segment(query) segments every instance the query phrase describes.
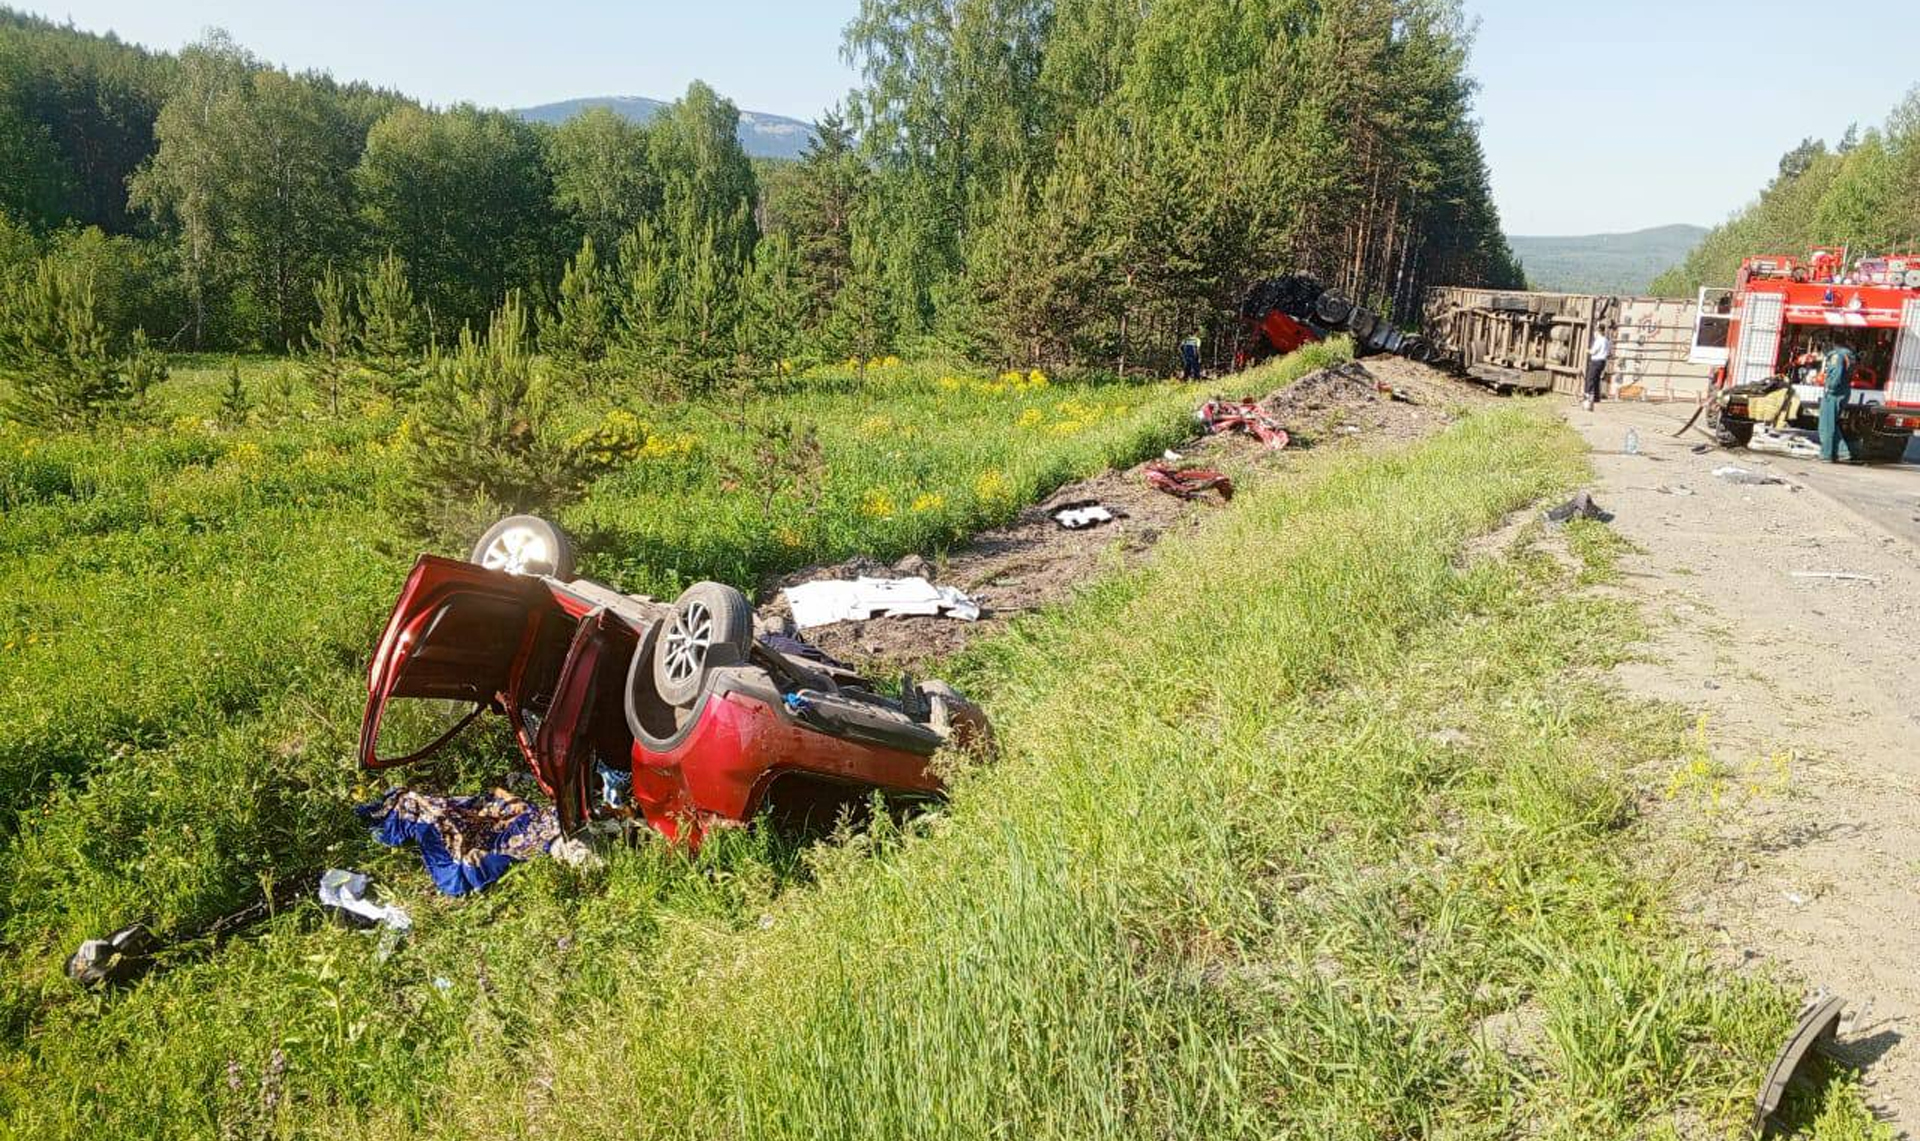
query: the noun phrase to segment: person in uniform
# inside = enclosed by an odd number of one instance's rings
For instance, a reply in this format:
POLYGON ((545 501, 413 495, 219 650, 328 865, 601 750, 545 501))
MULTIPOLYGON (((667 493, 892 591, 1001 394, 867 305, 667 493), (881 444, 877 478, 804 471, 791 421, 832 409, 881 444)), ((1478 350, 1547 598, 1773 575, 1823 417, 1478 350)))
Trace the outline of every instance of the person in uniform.
POLYGON ((1819 416, 1820 455, 1825 462, 1834 463, 1852 459, 1841 431, 1841 414, 1850 397, 1852 377, 1858 362, 1853 350, 1843 345, 1833 345, 1824 353, 1821 369, 1823 385, 1819 416))

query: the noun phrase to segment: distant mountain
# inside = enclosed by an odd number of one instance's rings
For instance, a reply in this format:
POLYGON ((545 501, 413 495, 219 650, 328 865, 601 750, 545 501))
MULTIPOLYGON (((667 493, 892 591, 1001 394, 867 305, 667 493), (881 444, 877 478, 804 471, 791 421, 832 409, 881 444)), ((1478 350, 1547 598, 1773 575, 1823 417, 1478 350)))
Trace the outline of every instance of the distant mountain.
MULTIPOLYGON (((738 135, 743 148, 750 157, 789 159, 798 157, 812 137, 812 127, 807 123, 787 117, 759 112, 741 111, 738 135)), ((639 123, 646 123, 668 105, 665 101, 635 96, 606 96, 574 99, 511 111, 526 120, 548 123, 560 123, 589 108, 606 107, 639 123)))
POLYGON ((1704 227, 1676 224, 1627 233, 1578 236, 1508 236, 1510 246, 1523 263, 1527 279, 1535 289, 1551 292, 1644 294, 1654 278, 1680 262, 1708 232, 1704 227))

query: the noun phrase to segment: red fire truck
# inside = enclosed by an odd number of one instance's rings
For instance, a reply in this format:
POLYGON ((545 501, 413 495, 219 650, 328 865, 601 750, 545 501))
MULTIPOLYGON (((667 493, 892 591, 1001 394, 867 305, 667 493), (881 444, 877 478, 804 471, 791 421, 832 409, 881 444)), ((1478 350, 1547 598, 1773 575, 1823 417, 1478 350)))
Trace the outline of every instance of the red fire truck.
POLYGON ((1819 357, 1834 345, 1851 348, 1859 360, 1841 427, 1855 458, 1871 461, 1899 460, 1920 422, 1920 255, 1866 257, 1849 267, 1845 250, 1821 249, 1806 257, 1768 256, 1746 258, 1732 290, 1703 290, 1697 320, 1694 351, 1723 351, 1725 363, 1714 372, 1714 395, 1708 406, 1709 423, 1728 444, 1757 445, 1756 428, 1769 440, 1777 439, 1774 429, 1816 429, 1821 391, 1819 357))

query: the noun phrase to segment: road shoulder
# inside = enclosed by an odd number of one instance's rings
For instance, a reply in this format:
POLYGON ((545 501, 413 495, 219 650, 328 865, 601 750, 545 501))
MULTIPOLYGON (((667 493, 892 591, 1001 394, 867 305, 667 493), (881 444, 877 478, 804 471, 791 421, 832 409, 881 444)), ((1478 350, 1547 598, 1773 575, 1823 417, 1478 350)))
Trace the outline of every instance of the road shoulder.
POLYGON ((1730 969, 1773 971, 1790 983, 1845 996, 1853 1016, 1843 1035, 1847 1058, 1864 1068, 1868 1100, 1904 1130, 1920 1119, 1920 1047, 1906 1041, 1920 1006, 1920 901, 1912 889, 1920 858, 1920 702, 1916 702, 1911 629, 1920 580, 1912 539, 1880 519, 1910 473, 1851 470, 1798 475, 1807 464, 1715 449, 1695 454, 1700 435, 1675 440, 1684 409, 1611 403, 1590 414, 1569 403, 1568 419, 1594 449, 1595 497, 1638 551, 1623 562, 1623 586, 1638 597, 1653 635, 1644 658, 1619 668, 1618 679, 1631 693, 1679 703, 1697 716, 1699 755, 1648 764, 1640 773, 1651 822, 1687 859, 1674 861, 1682 905, 1718 947, 1730 969), (1738 484, 1712 473, 1728 464, 1788 479, 1787 484, 1738 484), (1628 429, 1637 435, 1640 455, 1625 452, 1628 429))

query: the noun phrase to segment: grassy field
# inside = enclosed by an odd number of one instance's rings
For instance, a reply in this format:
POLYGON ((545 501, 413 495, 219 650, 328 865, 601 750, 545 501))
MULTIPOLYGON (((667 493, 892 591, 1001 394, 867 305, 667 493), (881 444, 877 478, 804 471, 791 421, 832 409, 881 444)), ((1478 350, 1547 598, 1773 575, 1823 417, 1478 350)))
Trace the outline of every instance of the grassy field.
MULTIPOLYGON (((0 778, 15 808, 0 831, 0 1041, 29 1048, 76 999, 57 969, 76 942, 139 919, 164 932, 185 932, 256 899, 282 877, 309 883, 317 869, 368 854, 347 807, 362 794, 349 756, 364 691, 364 659, 416 549, 393 517, 408 410, 379 399, 356 400, 333 417, 290 365, 269 359, 244 362, 249 412, 239 420, 221 413, 228 361, 184 359, 154 395, 146 425, 92 436, 43 437, 11 425, 0 434, 0 778)), ((743 410, 712 400, 643 410, 650 441, 638 464, 594 486, 563 518, 583 542, 583 571, 626 588, 671 594, 687 581, 711 576, 751 588, 762 575, 853 553, 931 552, 1071 478, 1155 452, 1184 433, 1193 393, 1172 384, 1067 383, 1034 374, 1000 376, 896 363, 802 376, 743 410), (783 436, 818 445, 768 445, 783 436)), ((568 411, 582 428, 629 409, 584 403, 568 411)))
MULTIPOLYGON (((431 895, 411 853, 377 849, 348 818, 363 656, 410 556, 382 504, 401 413, 208 429, 215 375, 174 380, 178 428, 111 441, 6 442, 0 539, 9 545, 0 778, 22 806, 0 863, 8 985, 0 1099, 9 1132, 43 1136, 1088 1137, 1675 1137, 1725 1134, 1793 1011, 1780 987, 1713 974, 1632 864, 1623 766, 1683 755, 1686 737, 1671 716, 1601 700, 1590 672, 1625 653, 1635 625, 1622 605, 1590 598, 1525 536, 1499 558, 1461 559, 1464 542, 1580 474, 1576 443, 1562 427, 1522 411, 1483 413, 1401 456, 1313 453, 1300 480, 1257 490, 1150 566, 975 647, 955 670, 991 707, 1007 747, 1001 762, 956 773, 952 803, 911 823, 796 850, 757 830, 722 834, 693 861, 649 844, 588 875, 536 860, 483 896, 454 903, 431 895), (136 988, 81 996, 55 976, 69 942, 137 917, 181 928, 326 862, 373 869, 415 914, 416 935, 384 963, 365 934, 327 927, 303 904, 220 946, 186 943, 136 988)), ((1004 515, 1057 481, 1157 447, 1181 432, 1193 390, 975 379, 906 366, 794 388, 743 418, 708 405, 655 416, 658 451, 566 514, 588 541, 588 571, 659 592, 704 574, 740 580, 821 558, 922 549, 1004 515), (736 486, 769 417, 813 423, 826 457, 819 488, 764 510, 736 486)), ((1832 1086, 1816 1137, 1875 1137, 1848 1086, 1832 1086)), ((1576 531, 1588 579, 1609 573, 1608 534, 1576 531)))

